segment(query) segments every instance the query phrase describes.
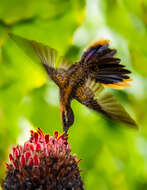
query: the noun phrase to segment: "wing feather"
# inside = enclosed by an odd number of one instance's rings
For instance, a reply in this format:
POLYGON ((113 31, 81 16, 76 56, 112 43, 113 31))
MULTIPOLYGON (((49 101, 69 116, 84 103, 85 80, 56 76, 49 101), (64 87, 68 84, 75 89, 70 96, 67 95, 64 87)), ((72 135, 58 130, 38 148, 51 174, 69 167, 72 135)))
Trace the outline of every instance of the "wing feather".
POLYGON ((126 111, 113 94, 109 93, 101 94, 102 90, 103 92, 103 87, 102 85, 88 79, 88 81, 84 85, 77 89, 75 96, 76 101, 77 100, 84 105, 91 109, 104 115, 110 119, 111 119, 118 122, 122 122, 134 128, 137 128, 136 122, 134 121, 126 111))
POLYGON ((66 71, 72 64, 72 62, 61 56, 58 53, 55 49, 51 48, 48 46, 36 41, 26 39, 17 35, 11 34, 9 34, 12 40, 13 39, 15 41, 18 46, 22 48, 27 55, 34 61, 37 63, 39 62, 39 63, 41 62, 48 74, 51 79, 58 84, 60 84, 61 74, 61 72, 59 72, 60 69, 60 71, 62 70, 62 76, 66 71))

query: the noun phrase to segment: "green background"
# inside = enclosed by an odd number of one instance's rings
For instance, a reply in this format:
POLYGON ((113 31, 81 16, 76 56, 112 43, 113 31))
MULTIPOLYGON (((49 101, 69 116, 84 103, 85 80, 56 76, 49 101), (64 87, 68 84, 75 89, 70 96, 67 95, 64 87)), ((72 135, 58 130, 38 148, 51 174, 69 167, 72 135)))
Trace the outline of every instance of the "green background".
POLYGON ((112 90, 114 93, 132 116, 138 123, 140 130, 136 131, 115 123, 111 123, 97 114, 89 110, 75 101, 71 104, 75 114, 75 122, 69 131, 70 135, 69 139, 72 148, 72 152, 77 154, 79 159, 83 160, 80 164, 80 168, 83 170, 82 177, 84 181, 86 190, 147 190, 147 118, 146 114, 147 104, 147 50, 146 46, 147 42, 147 1, 141 0, 86 0, 45 0, 0 0, 0 180, 4 175, 4 164, 8 158, 8 154, 12 146, 17 143, 23 143, 28 137, 30 128, 34 128, 38 126, 45 132, 52 134, 56 129, 62 132, 59 110, 58 89, 54 83, 48 79, 45 72, 41 66, 36 64, 20 49, 15 44, 8 36, 9 32, 17 34, 26 38, 36 40, 55 48, 63 55, 74 61, 78 60, 84 48, 90 43, 98 39, 109 39, 111 42, 111 46, 118 50, 117 56, 121 58, 122 62, 132 71, 131 77, 133 77, 132 87, 121 91, 112 90))

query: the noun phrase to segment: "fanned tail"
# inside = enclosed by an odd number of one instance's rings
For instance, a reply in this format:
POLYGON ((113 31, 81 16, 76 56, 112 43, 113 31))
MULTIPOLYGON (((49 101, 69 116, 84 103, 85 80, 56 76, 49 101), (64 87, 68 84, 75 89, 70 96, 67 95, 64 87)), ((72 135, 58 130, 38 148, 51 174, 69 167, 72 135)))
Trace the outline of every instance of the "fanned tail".
POLYGON ((112 88, 119 89, 124 89, 122 88, 132 86, 127 82, 133 80, 127 75, 131 73, 130 71, 124 68, 125 66, 121 64, 120 65, 120 60, 119 58, 115 58, 114 55, 116 54, 116 50, 114 49, 110 49, 109 46, 109 42, 105 40, 104 41, 100 41, 96 42, 85 51, 81 59, 84 63, 89 65, 89 77, 96 82, 98 82, 105 86, 112 88))

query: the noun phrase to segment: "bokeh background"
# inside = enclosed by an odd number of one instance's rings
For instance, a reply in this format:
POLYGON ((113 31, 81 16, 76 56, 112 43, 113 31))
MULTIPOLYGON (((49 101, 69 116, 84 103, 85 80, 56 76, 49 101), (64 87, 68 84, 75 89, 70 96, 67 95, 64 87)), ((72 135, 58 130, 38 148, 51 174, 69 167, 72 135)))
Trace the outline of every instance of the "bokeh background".
POLYGON ((29 134, 29 130, 38 126, 42 128, 44 132, 48 132, 51 134, 56 130, 62 131, 59 112, 58 89, 54 83, 47 78, 46 74, 41 65, 36 64, 20 49, 16 45, 8 36, 9 32, 17 34, 26 38, 39 41, 57 49, 60 53, 73 61, 78 60, 83 50, 89 43, 102 38, 111 40, 111 46, 118 50, 117 56, 121 58, 123 64, 132 70, 132 76, 133 78, 132 87, 121 91, 117 91, 113 90, 114 93, 132 116, 138 123, 140 130, 136 131, 109 121, 103 118, 99 115, 89 110, 74 100, 72 105, 75 115, 75 122, 70 131, 70 136, 69 140, 72 148, 72 152, 77 154, 83 160, 79 167, 84 170, 82 177, 85 183, 85 190, 147 190, 147 87, 147 1, 145 0, 54 0, 0 0, 0 180, 4 175, 4 162, 8 160, 8 153, 13 144, 19 143, 23 143, 29 134))

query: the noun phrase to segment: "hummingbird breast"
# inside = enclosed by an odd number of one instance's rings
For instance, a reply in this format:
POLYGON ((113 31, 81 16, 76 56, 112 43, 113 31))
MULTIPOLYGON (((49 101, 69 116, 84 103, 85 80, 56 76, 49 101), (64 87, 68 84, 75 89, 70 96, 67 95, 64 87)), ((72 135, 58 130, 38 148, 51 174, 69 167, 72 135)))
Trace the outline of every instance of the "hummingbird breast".
POLYGON ((74 97, 75 94, 77 89, 81 86, 82 86, 85 81, 87 77, 87 75, 84 68, 83 67, 81 63, 77 63, 73 65, 67 70, 67 71, 66 75, 64 79, 64 86, 63 84, 61 88, 60 86, 60 102, 62 102, 62 104, 68 105, 66 104, 70 105, 71 102, 74 97))

